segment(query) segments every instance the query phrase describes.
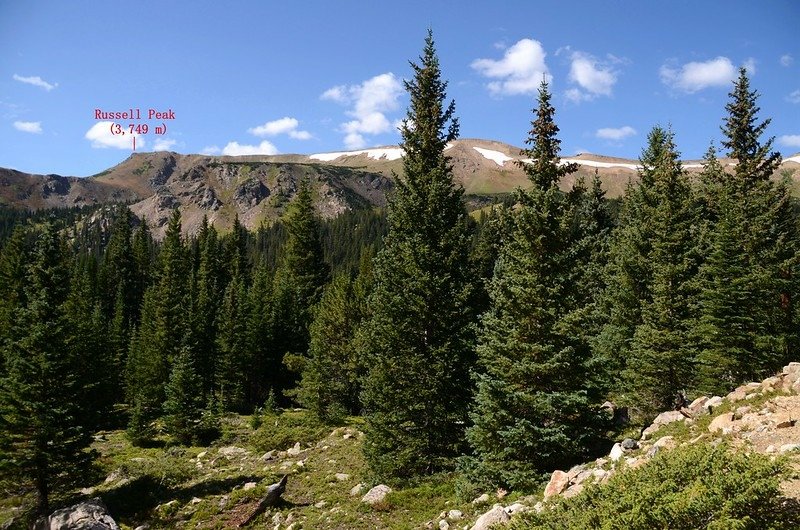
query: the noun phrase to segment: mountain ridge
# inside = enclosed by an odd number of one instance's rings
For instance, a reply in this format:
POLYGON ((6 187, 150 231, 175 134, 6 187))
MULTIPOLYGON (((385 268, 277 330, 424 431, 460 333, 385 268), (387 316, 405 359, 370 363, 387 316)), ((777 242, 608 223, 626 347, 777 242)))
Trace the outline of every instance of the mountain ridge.
MULTIPOLYGON (((135 214, 151 223, 157 236, 161 234, 172 209, 181 208, 185 230, 191 234, 198 228, 204 215, 220 229, 228 229, 237 215, 248 229, 279 218, 296 191, 299 179, 309 179, 314 190, 315 205, 321 217, 330 218, 348 210, 383 206, 396 174, 402 174, 402 150, 397 146, 381 146, 361 150, 324 153, 232 156, 186 154, 164 151, 132 154, 118 164, 90 177, 32 174, 0 167, 0 205, 31 209, 78 206, 116 202, 127 202, 135 214)), ((510 192, 529 183, 518 161, 522 160, 520 148, 499 141, 467 138, 454 141, 447 147, 455 177, 469 195, 496 195, 510 192)), ((580 164, 577 172, 563 179, 561 187, 568 190, 580 176, 589 180, 597 172, 610 198, 622 195, 627 185, 638 177, 636 160, 585 153, 561 159, 580 164)), ((788 174, 796 184, 800 179, 800 158, 800 154, 787 157, 778 172, 788 174)), ((699 172, 703 161, 687 160, 683 163, 688 172, 699 172)), ((733 160, 721 159, 724 165, 732 168, 733 160)))

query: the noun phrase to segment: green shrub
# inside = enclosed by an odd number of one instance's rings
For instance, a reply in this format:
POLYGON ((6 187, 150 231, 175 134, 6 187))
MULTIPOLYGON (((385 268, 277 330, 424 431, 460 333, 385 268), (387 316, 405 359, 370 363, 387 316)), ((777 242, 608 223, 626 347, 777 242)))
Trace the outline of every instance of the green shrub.
POLYGON ((298 442, 304 443, 309 442, 316 442, 327 434, 328 428, 320 423, 307 411, 287 411, 279 415, 270 415, 265 412, 263 422, 251 438, 252 445, 259 451, 264 451, 273 449, 284 450, 298 442))
POLYGON ((648 530, 659 528, 674 530, 693 529, 724 530, 739 529, 787 529, 800 527, 800 520, 787 510, 778 485, 788 472, 783 459, 772 460, 768 456, 731 451, 726 444, 716 446, 696 445, 658 454, 647 466, 618 473, 604 486, 592 486, 579 496, 559 502, 557 506, 540 514, 526 514, 512 525, 513 529, 585 530, 590 529, 648 530))

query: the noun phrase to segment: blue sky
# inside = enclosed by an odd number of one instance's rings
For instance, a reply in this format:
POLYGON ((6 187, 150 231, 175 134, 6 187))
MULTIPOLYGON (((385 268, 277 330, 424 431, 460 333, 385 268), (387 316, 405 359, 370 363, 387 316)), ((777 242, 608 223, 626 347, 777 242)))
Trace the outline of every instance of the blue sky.
POLYGON ((0 165, 30 172, 85 176, 102 171, 131 155, 131 136, 112 136, 108 121, 95 119, 95 109, 118 112, 133 108, 175 112, 175 120, 116 120, 127 130, 129 124, 148 124, 150 131, 137 137, 137 152, 168 149, 182 153, 316 153, 397 144, 396 124, 404 115, 408 100, 401 81, 412 74, 407 61, 418 58, 428 26, 433 29, 449 96, 455 98, 463 137, 493 139, 521 146, 530 127, 536 89, 544 73, 551 82, 564 156, 584 152, 637 158, 652 125, 671 125, 684 158, 700 158, 712 140, 718 143, 732 78, 741 64, 750 69, 764 117, 773 118, 768 131, 784 156, 800 152, 800 3, 794 0, 656 1, 641 0, 541 1, 229 1, 46 2, 0 0, 0 165), (167 124, 166 135, 154 135, 155 125, 167 124))

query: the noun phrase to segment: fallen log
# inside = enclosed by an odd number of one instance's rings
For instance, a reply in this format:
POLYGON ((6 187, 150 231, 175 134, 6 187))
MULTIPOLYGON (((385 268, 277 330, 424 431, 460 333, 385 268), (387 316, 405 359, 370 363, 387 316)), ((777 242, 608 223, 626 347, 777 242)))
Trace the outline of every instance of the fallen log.
POLYGON ((285 491, 288 475, 283 475, 282 479, 277 483, 273 484, 268 487, 266 495, 260 500, 255 510, 242 522, 238 526, 239 529, 246 526, 265 511, 267 507, 276 505, 285 491))

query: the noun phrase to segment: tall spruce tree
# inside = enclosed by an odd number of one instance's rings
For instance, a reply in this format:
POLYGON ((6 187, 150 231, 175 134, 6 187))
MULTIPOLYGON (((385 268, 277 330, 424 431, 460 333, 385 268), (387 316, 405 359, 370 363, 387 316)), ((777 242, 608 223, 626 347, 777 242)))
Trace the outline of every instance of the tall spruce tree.
POLYGON ((623 377, 623 386, 629 395, 628 403, 646 417, 673 405, 679 393, 691 387, 694 370, 693 350, 690 345, 690 334, 696 302, 695 278, 700 260, 696 247, 695 235, 699 229, 699 217, 688 176, 682 168, 671 131, 656 126, 648 136, 649 143, 642 157, 643 172, 652 184, 652 205, 648 217, 636 220, 649 226, 650 247, 646 257, 650 274, 645 290, 649 296, 648 302, 641 306, 641 319, 634 331, 623 377))
POLYGON ((781 163, 780 153, 770 151, 775 138, 770 138, 762 144, 761 137, 771 121, 767 119, 759 122, 758 115, 760 109, 757 105, 759 94, 751 89, 746 69, 742 67, 739 71, 739 75, 729 96, 730 100, 725 108, 728 113, 724 120, 722 131, 725 137, 722 144, 728 151, 728 156, 737 160, 735 172, 738 179, 748 184, 769 179, 781 163))
POLYGON ((217 389, 215 375, 218 356, 217 336, 218 326, 218 314, 224 295, 224 263, 222 247, 219 241, 216 230, 213 225, 209 225, 205 216, 197 235, 199 263, 193 287, 192 306, 192 340, 191 349, 194 358, 192 364, 194 369, 203 382, 203 396, 207 396, 217 389))
POLYGON ((629 183, 623 200, 617 226, 613 233, 609 244, 608 261, 604 275, 606 286, 599 303, 599 313, 603 315, 602 329, 593 342, 596 358, 601 360, 612 379, 609 383, 613 395, 624 398, 623 378, 619 375, 624 373, 634 332, 641 323, 643 308, 652 301, 652 289, 653 267, 650 259, 655 236, 651 225, 659 199, 656 187, 656 170, 659 160, 669 160, 669 152, 664 150, 672 141, 667 139, 668 131, 660 127, 655 127, 648 134, 648 143, 640 157, 639 183, 629 183))
POLYGON ((272 272, 266 264, 260 262, 255 268, 253 275, 253 281, 248 290, 247 340, 248 348, 252 356, 252 365, 248 373, 250 380, 250 394, 257 405, 261 405, 271 392, 277 389, 278 377, 280 372, 282 359, 273 345, 270 309, 272 305, 272 272))
POLYGON ((469 371, 473 362, 474 313, 470 306, 473 288, 468 259, 471 235, 461 187, 455 184, 445 146, 459 135, 454 102, 446 103, 446 83, 442 78, 433 38, 429 31, 419 64, 412 63, 414 78, 404 83, 411 100, 406 119, 401 127, 404 173, 396 178, 396 189, 390 200, 388 211, 389 231, 374 264, 374 290, 369 303, 370 318, 363 324, 365 355, 369 370, 362 395, 366 414, 365 456, 372 471, 383 478, 406 477, 433 472, 452 465, 452 459, 462 451, 470 394, 469 371))
POLYGON ((582 254, 590 257, 581 226, 588 228, 588 220, 582 221, 586 191, 584 186, 564 196, 557 186, 564 176, 576 170, 575 164, 560 164, 560 142, 548 85, 543 81, 539 89, 538 106, 523 156, 532 160, 523 166, 532 184, 531 190, 518 190, 519 209, 507 221, 508 227, 489 288, 491 308, 484 316, 478 349, 477 390, 468 437, 476 456, 468 471, 475 483, 516 488, 529 488, 538 482, 545 471, 568 465, 583 456, 597 433, 598 419, 585 383, 585 370, 590 351, 588 344, 575 331, 571 315, 590 301, 577 281, 580 269, 588 264, 588 260, 575 259, 582 254))
POLYGON ((69 273, 63 244, 52 224, 47 224, 39 236, 27 274, 25 304, 21 307, 14 339, 6 347, 6 372, 0 383, 0 472, 6 478, 15 478, 33 486, 37 492, 39 512, 47 511, 52 491, 71 484, 85 472, 92 456, 87 450, 91 441, 91 433, 84 423, 87 419, 81 398, 84 394, 78 361, 66 345, 68 330, 64 307, 69 287, 69 273))
POLYGON ((320 234, 319 220, 314 210, 311 186, 307 180, 301 180, 298 192, 287 213, 285 223, 288 234, 282 261, 274 278, 272 314, 272 348, 283 357, 284 364, 276 378, 280 391, 286 392, 295 386, 298 374, 302 369, 309 345, 309 328, 312 318, 312 309, 321 296, 329 274, 329 266, 324 262, 320 234))
POLYGON ((769 179, 781 162, 780 154, 770 151, 774 139, 760 140, 771 120, 758 121, 758 93, 750 88, 746 70, 741 69, 726 107, 727 113, 722 130, 725 137, 722 144, 737 162, 732 175, 725 175, 714 160, 706 164, 704 198, 711 218, 719 220, 708 228, 707 260, 700 272, 701 299, 697 342, 699 367, 697 385, 700 390, 720 392, 740 382, 764 375, 782 366, 796 354, 797 343, 796 316, 792 295, 797 292, 798 272, 798 229, 796 216, 792 209, 786 182, 775 183, 769 179))
POLYGON ((144 427, 161 414, 165 396, 165 388, 170 376, 171 364, 182 350, 189 335, 190 313, 186 310, 188 299, 189 270, 186 249, 181 236, 181 214, 176 208, 170 219, 159 258, 158 280, 146 290, 142 308, 141 322, 131 343, 131 350, 128 357, 126 376, 129 403, 133 409, 128 433, 135 442, 143 441, 149 434, 144 427))

